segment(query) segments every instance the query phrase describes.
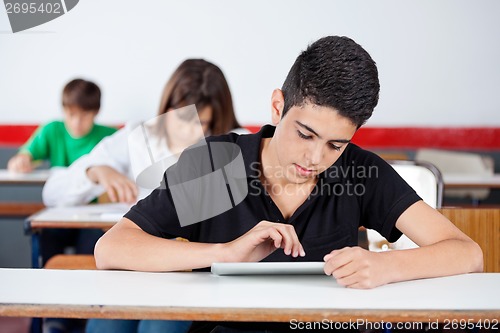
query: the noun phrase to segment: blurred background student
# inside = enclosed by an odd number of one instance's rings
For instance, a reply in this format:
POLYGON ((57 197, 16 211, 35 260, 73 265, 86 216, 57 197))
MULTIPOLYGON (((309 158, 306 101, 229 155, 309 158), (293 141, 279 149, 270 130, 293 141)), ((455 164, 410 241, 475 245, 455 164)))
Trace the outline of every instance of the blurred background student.
MULTIPOLYGON (((18 172, 29 172, 33 170, 37 161, 48 160, 52 168, 67 167, 80 157, 90 152, 103 138, 116 132, 115 128, 99 125, 94 123, 95 118, 99 112, 101 103, 101 90, 95 83, 78 78, 67 83, 63 90, 62 101, 64 116, 63 121, 54 121, 38 128, 25 145, 21 147, 19 153, 12 157, 8 164, 9 171, 18 172)), ((43 265, 54 255, 63 253, 66 248, 73 247, 76 253, 92 255, 94 244, 101 235, 90 229, 47 229, 41 235, 41 252, 43 256, 43 265)))
MULTIPOLYGON (((41 161, 48 161, 51 167, 67 167, 80 157, 90 152, 103 138, 116 132, 115 128, 99 125, 94 122, 99 112, 101 103, 101 89, 93 82, 78 78, 67 83, 62 92, 63 121, 54 121, 39 127, 27 142, 22 146, 17 154, 8 161, 8 171, 19 173, 30 173, 41 161)), ((89 229, 46 229, 41 235, 41 252, 43 256, 43 265, 54 255, 63 253, 68 248, 73 248, 76 253, 87 254, 92 254, 95 243, 101 234, 89 229)), ((78 321, 71 322, 66 320, 51 319, 52 325, 64 329, 70 322, 72 326, 78 325, 78 321)), ((53 332, 58 332, 54 328, 53 332)))
MULTIPOLYGON (((201 59, 188 59, 179 65, 165 86, 157 115, 165 119, 164 131, 159 131, 159 141, 163 145, 164 155, 175 155, 196 142, 204 135, 219 135, 233 131, 240 133, 249 133, 240 126, 235 116, 231 94, 226 79, 218 66, 201 59), (195 105, 198 112, 199 123, 183 116, 182 112, 167 112, 190 106, 195 105), (189 133, 189 125, 194 135, 188 136, 182 134, 180 128, 189 133), (198 129, 201 124, 202 132, 198 133, 198 129)), ((128 138, 140 124, 129 122, 126 126, 104 140, 89 154, 81 158, 68 168, 52 173, 43 189, 43 201, 46 206, 68 206, 88 203, 105 193, 111 202, 124 202, 133 203, 149 194, 152 189, 138 188, 135 182, 132 159, 129 151, 128 138)))
MULTIPOLYGON (((187 59, 177 68, 165 86, 160 103, 158 115, 161 120, 153 130, 159 135, 156 143, 163 144, 164 154, 174 156, 189 146, 199 141, 203 136, 224 134, 233 131, 241 134, 249 132, 241 128, 235 116, 231 94, 226 79, 218 66, 201 59, 187 59), (189 110, 193 104, 196 108, 198 117, 193 117, 189 110), (181 108, 185 109, 177 112, 181 108)), ((111 201, 132 203, 148 195, 151 189, 137 187, 133 170, 134 156, 130 154, 128 138, 140 124, 127 122, 126 126, 104 140, 89 154, 82 157, 68 168, 59 170, 51 175, 43 190, 43 200, 46 205, 75 205, 89 203, 96 197, 106 193, 111 201)), ((191 323, 184 321, 134 320, 114 320, 90 319, 87 324, 86 333, 108 332, 141 333, 151 333, 162 332, 179 333, 188 331, 191 323)))
POLYGON ((95 83, 81 79, 75 79, 66 84, 62 92, 63 121, 54 121, 39 127, 30 138, 20 149, 18 153, 8 161, 8 170, 12 172, 25 173, 31 172, 38 163, 45 160, 49 161, 51 167, 67 167, 81 156, 90 152, 101 139, 114 133, 117 129, 93 123, 100 109, 101 91, 95 83))

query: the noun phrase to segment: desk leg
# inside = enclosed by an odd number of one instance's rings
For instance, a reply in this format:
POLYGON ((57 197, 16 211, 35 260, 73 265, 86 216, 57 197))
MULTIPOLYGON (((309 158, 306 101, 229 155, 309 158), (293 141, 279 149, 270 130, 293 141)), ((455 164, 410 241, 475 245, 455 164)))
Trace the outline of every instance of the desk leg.
POLYGON ((32 232, 31 236, 32 252, 32 267, 35 268, 41 268, 41 263, 42 259, 40 253, 40 233, 38 232, 32 232))
MULTIPOLYGON (((31 233, 32 256, 32 268, 41 268, 40 244, 40 233, 35 231, 31 233)), ((32 333, 42 333, 43 318, 32 318, 31 326, 30 331, 32 333)))
POLYGON ((30 329, 30 333, 42 333, 43 329, 42 330, 43 319, 41 318, 32 318, 31 326, 30 329))

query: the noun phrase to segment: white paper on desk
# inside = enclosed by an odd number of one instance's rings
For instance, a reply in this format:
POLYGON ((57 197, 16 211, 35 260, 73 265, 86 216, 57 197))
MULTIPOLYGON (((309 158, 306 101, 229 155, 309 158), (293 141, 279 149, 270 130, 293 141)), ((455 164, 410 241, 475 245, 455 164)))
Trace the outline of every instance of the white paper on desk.
POLYGON ((129 204, 119 203, 110 203, 108 204, 96 204, 76 206, 66 207, 52 207, 45 210, 32 219, 38 221, 65 221, 69 222, 73 221, 77 222, 84 221, 90 221, 88 220, 103 222, 117 222, 124 214, 128 212, 131 206, 129 204))
POLYGON ((8 170, 4 169, 0 169, 0 180, 5 181, 12 181, 27 182, 36 181, 45 182, 50 175, 51 171, 46 169, 34 170, 28 173, 20 173, 12 172, 8 170))

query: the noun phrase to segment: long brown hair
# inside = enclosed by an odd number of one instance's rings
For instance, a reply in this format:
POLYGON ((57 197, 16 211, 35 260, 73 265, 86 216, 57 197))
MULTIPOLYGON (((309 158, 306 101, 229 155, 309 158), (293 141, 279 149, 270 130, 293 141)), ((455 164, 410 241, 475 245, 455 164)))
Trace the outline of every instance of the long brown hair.
POLYGON ((164 88, 159 110, 158 115, 165 114, 168 110, 180 108, 194 103, 199 111, 208 106, 212 107, 213 113, 212 120, 209 127, 212 135, 217 135, 224 134, 240 126, 236 119, 234 112, 232 99, 228 84, 220 68, 213 64, 202 59, 188 59, 181 63, 172 75, 164 88))

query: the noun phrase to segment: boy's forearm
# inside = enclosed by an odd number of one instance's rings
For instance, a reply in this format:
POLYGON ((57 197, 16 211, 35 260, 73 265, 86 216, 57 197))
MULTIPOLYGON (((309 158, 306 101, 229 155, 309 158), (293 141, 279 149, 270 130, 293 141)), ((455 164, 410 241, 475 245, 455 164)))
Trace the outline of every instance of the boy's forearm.
POLYGON ((387 273, 390 277, 390 282, 396 282, 424 278, 436 277, 475 272, 481 272, 483 269, 483 260, 482 251, 478 245, 473 241, 460 239, 449 239, 424 247, 414 249, 384 252, 380 254, 386 256, 388 269, 387 273))
POLYGON ((139 229, 130 229, 126 230, 111 230, 102 237, 96 245, 95 252, 96 264, 99 269, 122 269, 142 271, 180 271, 208 267, 214 262, 221 261, 225 261, 225 248, 223 244, 213 244, 184 242, 180 241, 165 239, 150 235, 139 229))

